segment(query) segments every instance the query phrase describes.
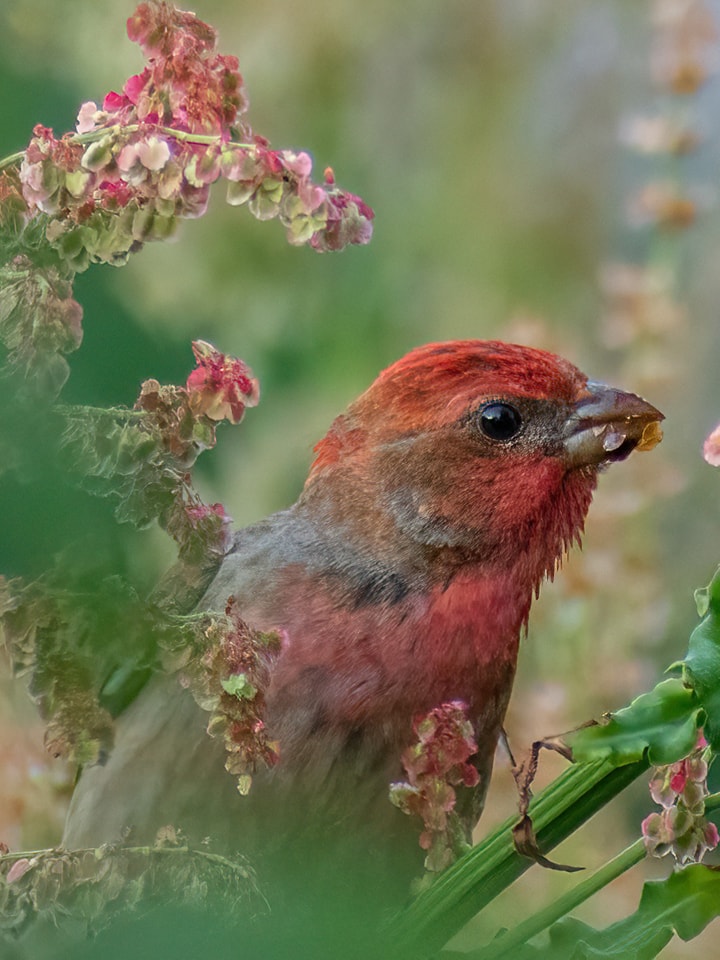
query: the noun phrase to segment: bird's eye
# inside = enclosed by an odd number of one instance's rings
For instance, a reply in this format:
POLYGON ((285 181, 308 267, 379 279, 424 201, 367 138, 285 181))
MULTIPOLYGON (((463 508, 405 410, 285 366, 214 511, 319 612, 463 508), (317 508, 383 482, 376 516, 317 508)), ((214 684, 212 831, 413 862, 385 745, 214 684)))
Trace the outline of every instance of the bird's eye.
POLYGON ((488 438, 498 441, 507 441, 514 437, 520 429, 522 424, 522 419, 519 413, 513 406, 504 402, 495 401, 488 404, 479 411, 479 422, 481 430, 488 438))

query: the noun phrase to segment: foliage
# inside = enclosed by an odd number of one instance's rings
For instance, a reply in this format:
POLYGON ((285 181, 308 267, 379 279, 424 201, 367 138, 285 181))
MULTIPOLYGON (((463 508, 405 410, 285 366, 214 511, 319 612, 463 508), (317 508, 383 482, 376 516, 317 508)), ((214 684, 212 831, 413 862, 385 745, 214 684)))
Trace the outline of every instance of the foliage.
POLYGON ((683 674, 685 682, 694 692, 705 713, 705 729, 709 744, 716 752, 720 746, 720 571, 718 570, 707 588, 696 593, 698 612, 703 618, 690 637, 688 651, 682 663, 683 674))
MULTIPOLYGON (((225 177, 231 204, 245 203, 258 219, 281 219, 293 244, 309 242, 316 250, 336 249, 370 239, 372 212, 360 199, 338 189, 330 171, 323 187, 313 185, 308 154, 272 150, 263 138, 253 134, 245 116, 247 104, 236 58, 215 53, 216 32, 193 15, 158 0, 140 4, 128 23, 128 36, 140 45, 147 60, 143 71, 106 96, 101 109, 91 102, 81 106, 76 133, 56 138, 51 130, 38 126, 26 151, 0 162, 0 252, 0 336, 6 348, 5 373, 16 375, 21 405, 46 408, 60 391, 69 372, 64 356, 81 345, 82 309, 72 297, 72 276, 97 261, 121 265, 147 241, 169 239, 178 219, 203 215, 213 181, 225 177)), ((259 385, 246 365, 200 340, 193 343, 196 366, 182 387, 145 380, 133 409, 51 405, 44 415, 56 424, 53 454, 61 470, 85 490, 115 502, 115 518, 141 528, 156 521, 177 543, 178 563, 147 601, 119 577, 99 578, 69 562, 72 547, 47 575, 34 583, 3 582, 4 633, 17 671, 31 674, 30 687, 48 724, 45 743, 52 754, 80 763, 101 762, 113 745, 112 711, 120 709, 140 683, 163 661, 167 669, 178 670, 201 706, 211 712, 211 733, 222 736, 231 755, 227 766, 247 791, 256 763, 273 763, 278 749, 265 735, 261 716, 264 686, 276 639, 252 632, 229 607, 224 616, 187 617, 229 545, 229 518, 220 504, 205 505, 192 486, 190 471, 200 453, 215 446, 218 422, 238 423, 259 398, 259 385)), ((21 457, 9 448, 7 464, 21 457)))
POLYGON ((253 133, 244 115, 247 104, 236 58, 215 53, 216 32, 193 15, 179 10, 163 0, 141 3, 128 22, 128 36, 140 45, 146 58, 146 69, 127 80, 120 93, 108 92, 100 109, 91 101, 80 107, 76 133, 56 138, 51 129, 38 125, 26 150, 0 162, 0 201, 2 205, 0 248, 5 263, 0 304, 0 332, 10 363, 43 382, 46 392, 58 393, 69 373, 63 356, 81 343, 81 308, 70 296, 72 276, 97 261, 121 266, 148 241, 170 239, 179 219, 198 218, 206 212, 211 184, 222 177, 228 181, 228 203, 247 206, 259 220, 280 219, 292 244, 308 243, 318 251, 339 250, 350 243, 367 243, 371 237, 373 212, 361 199, 338 188, 329 169, 322 187, 311 182, 312 163, 309 154, 272 150, 265 139, 253 133))
POLYGON ((73 919, 93 935, 114 923, 125 914, 157 910, 170 900, 179 903, 186 909, 208 906, 227 922, 233 918, 238 926, 248 914, 265 912, 268 906, 259 891, 251 868, 242 858, 230 859, 208 851, 190 849, 173 829, 169 827, 160 831, 153 847, 111 846, 98 850, 65 851, 61 849, 35 852, 26 856, 6 855, 0 867, 0 932, 18 937, 32 922, 45 921, 55 925, 73 919))
POLYGON ((603 758, 607 758, 617 765, 640 759, 646 754, 652 763, 671 763, 688 755, 694 747, 697 737, 697 730, 701 723, 701 708, 693 691, 676 678, 660 682, 652 691, 638 697, 627 707, 607 716, 599 723, 582 728, 565 737, 575 759, 580 762, 603 758))
POLYGON ((555 960, 591 958, 613 960, 651 960, 667 945, 675 932, 685 941, 695 938, 720 912, 720 873, 697 863, 661 881, 645 883, 637 912, 599 932, 575 919, 565 919, 550 929, 550 943, 547 949, 525 950, 521 957, 551 957, 555 960))
MULTIPOLYGON (((249 127, 243 82, 235 58, 215 53, 216 32, 191 14, 154 0, 141 4, 128 22, 128 36, 142 48, 147 66, 101 102, 81 105, 76 131, 60 137, 39 124, 26 150, 0 163, 0 336, 6 352, 6 374, 14 376, 22 409, 41 409, 60 437, 52 454, 81 488, 113 502, 116 518, 140 528, 156 522, 176 543, 179 563, 147 598, 122 578, 99 576, 62 558, 35 583, 1 582, 0 609, 5 636, 17 673, 30 675, 30 689, 47 721, 46 744, 51 753, 81 763, 101 762, 112 747, 113 716, 154 669, 175 673, 209 716, 208 733, 223 740, 240 793, 249 791, 256 767, 275 763, 280 746, 269 738, 263 723, 264 692, 282 637, 254 632, 230 603, 223 613, 190 612, 228 546, 229 520, 221 504, 204 505, 191 483, 191 470, 200 453, 215 446, 219 421, 238 423, 259 398, 259 387, 247 365, 199 339, 192 344, 196 362, 183 387, 146 379, 133 409, 54 405, 70 371, 66 359, 82 342, 82 309, 72 295, 72 278, 95 262, 120 266, 148 242, 173 237, 179 221, 204 215, 211 184, 224 178, 230 205, 245 205, 258 220, 279 219, 290 243, 324 251, 370 241, 373 213, 361 199, 339 189, 329 168, 321 186, 312 182, 310 156, 299 151, 275 150, 249 127)), ((528 806, 538 849, 550 850, 653 764, 661 765, 651 780, 651 795, 663 808, 642 823, 647 846, 658 855, 672 850, 680 862, 699 859, 718 842, 717 829, 707 821, 707 766, 720 741, 720 576, 701 597, 703 621, 692 634, 680 679, 666 680, 599 723, 564 736, 576 763, 528 806), (697 741, 702 727, 710 746, 697 741)), ((435 953, 472 917, 532 864, 512 843, 513 818, 469 852, 455 810, 455 786, 475 786, 474 743, 463 705, 452 701, 415 720, 416 743, 402 755, 408 782, 391 786, 393 803, 422 820, 427 869, 438 875, 399 916, 391 920, 377 949, 408 955, 435 953)), ((247 865, 188 848, 170 829, 154 847, 1 854, 0 902, 5 929, 17 934, 36 914, 57 921, 70 914, 96 928, 124 912, 169 896, 183 904, 210 901, 242 923, 264 906, 247 865)), ((717 873, 694 863, 664 881, 647 885, 636 913, 602 932, 568 920, 535 923, 536 933, 550 927, 551 956, 655 956, 675 930, 683 939, 693 937, 718 913, 717 873)), ((673 91, 693 92, 705 77, 701 42, 690 33, 680 44, 670 29, 657 68, 673 91)), ((681 190, 654 190, 644 196, 644 213, 659 229, 679 230, 693 221, 697 211, 681 190)), ((693 146, 687 134, 665 130, 664 149, 674 157, 693 146)), ((21 457, 4 439, 3 460, 11 468, 21 457)), ((523 957, 549 955, 521 939, 523 957)), ((609 880, 604 874, 587 895, 609 880)))
POLYGON ((426 869, 433 872, 444 869, 468 846, 458 815, 455 811, 456 797, 455 786, 475 787, 479 781, 479 773, 469 760, 477 751, 472 724, 467 715, 467 706, 458 700, 442 705, 415 719, 413 726, 417 741, 402 754, 402 762, 408 777, 408 782, 391 784, 390 800, 407 814, 419 817, 423 821, 424 829, 420 836, 420 846, 428 852, 425 862, 426 869))

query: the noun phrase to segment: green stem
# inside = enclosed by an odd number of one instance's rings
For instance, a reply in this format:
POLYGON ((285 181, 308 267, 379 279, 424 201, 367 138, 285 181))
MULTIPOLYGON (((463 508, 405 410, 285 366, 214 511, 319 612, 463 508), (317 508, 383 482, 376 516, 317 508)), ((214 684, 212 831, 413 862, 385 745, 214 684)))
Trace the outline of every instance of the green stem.
POLYGON ((467 954, 468 960, 498 960, 509 955, 520 945, 525 943, 543 931, 629 869, 644 859, 646 852, 644 841, 640 838, 562 896, 555 900, 545 908, 497 938, 480 951, 467 954))
MULTIPOLYGON (((528 869, 534 862, 516 852, 511 832, 517 818, 511 818, 444 872, 400 914, 390 923, 387 932, 400 954, 433 955, 481 910, 528 869)), ((533 820, 539 846, 545 851, 549 851, 572 833, 645 771, 649 768, 646 759, 618 767, 605 760, 574 765, 533 799, 529 812, 533 820)))
POLYGON ((86 405, 56 404, 52 411, 68 419, 84 419, 90 415, 107 417, 108 416, 116 417, 126 419, 141 419, 147 416, 147 412, 142 410, 135 410, 123 407, 109 407, 105 408, 86 405))
MULTIPOLYGON (((543 909, 495 939, 480 951, 467 953, 467 960, 499 960, 513 953, 517 948, 542 932, 592 896, 645 858, 646 850, 644 840, 640 838, 570 890, 543 909)), ((720 809, 720 792, 707 797, 705 801, 705 814, 720 809)))
POLYGON ((50 853, 56 853, 57 851, 46 849, 40 849, 38 850, 9 852, 5 854, 0 854, 0 864, 8 862, 13 862, 22 859, 31 859, 37 856, 44 856, 50 853))
MULTIPOLYGON (((75 134, 68 138, 71 143, 78 144, 86 144, 98 141, 106 136, 118 137, 122 131, 124 135, 135 133, 148 125, 133 124, 125 126, 119 125, 102 128, 82 134, 75 134)), ((210 145, 223 142, 219 135, 203 135, 163 126, 154 126, 152 129, 179 141, 210 145)), ((0 160, 0 171, 22 161, 25 156, 25 150, 10 155, 0 160)), ((233 141, 227 141, 230 145, 249 150, 256 149, 257 145, 253 143, 245 143, 233 141)))
MULTIPOLYGON (((184 846, 169 846, 141 846, 109 848, 106 856, 111 856, 115 849, 123 854, 134 855, 148 857, 152 856, 185 855, 196 857, 203 860, 243 874, 248 874, 248 868, 219 854, 184 846)), ((100 860, 100 850, 96 848, 85 848, 69 851, 59 848, 48 848, 38 850, 9 853, 0 855, 0 864, 26 859, 48 859, 61 858, 71 855, 78 858, 90 853, 100 860)))
POLYGON ((0 160, 0 171, 17 163, 21 162, 25 155, 25 151, 21 151, 10 155, 0 160))

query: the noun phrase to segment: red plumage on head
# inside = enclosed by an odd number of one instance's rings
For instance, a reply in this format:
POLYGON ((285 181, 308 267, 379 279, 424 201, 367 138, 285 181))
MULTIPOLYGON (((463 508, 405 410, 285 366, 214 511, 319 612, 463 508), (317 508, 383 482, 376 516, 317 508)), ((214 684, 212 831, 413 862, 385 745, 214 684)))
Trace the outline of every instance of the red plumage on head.
POLYGON ((570 403, 580 395, 588 378, 571 363, 547 351, 496 341, 467 340, 433 343, 418 347, 384 370, 367 390, 351 404, 346 413, 337 418, 329 432, 315 447, 316 457, 313 469, 319 469, 336 461, 341 450, 360 449, 366 436, 379 437, 431 428, 458 419, 482 396, 493 398, 520 396, 570 403))

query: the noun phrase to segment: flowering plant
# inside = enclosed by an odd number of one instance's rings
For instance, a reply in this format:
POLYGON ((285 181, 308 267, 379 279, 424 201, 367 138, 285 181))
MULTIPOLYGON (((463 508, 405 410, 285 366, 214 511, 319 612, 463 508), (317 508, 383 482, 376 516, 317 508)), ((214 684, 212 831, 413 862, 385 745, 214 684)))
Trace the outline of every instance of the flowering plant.
POLYGON ((51 129, 37 124, 27 149, 0 162, 0 339, 6 346, 10 364, 33 376, 45 392, 58 393, 69 372, 63 356, 80 346, 82 310, 71 296, 71 277, 97 261, 121 266, 147 242, 173 237, 180 220, 200 217, 206 212, 211 184, 224 179, 228 204, 245 206, 260 220, 279 219, 291 244, 308 244, 317 251, 340 250, 349 244, 367 244, 372 236, 373 211, 362 199, 337 187, 332 169, 325 170, 322 185, 312 182, 312 161, 308 153, 273 149, 265 138, 253 132, 246 116, 248 103, 236 57, 216 53, 216 31, 192 14, 179 10, 165 0, 149 0, 140 4, 127 23, 128 38, 140 45, 147 63, 142 71, 126 80, 120 92, 110 91, 99 106, 89 100, 79 109, 76 132, 57 137, 51 129))
POLYGON ((467 707, 461 700, 441 704, 424 715, 415 718, 413 725, 416 742, 402 753, 402 762, 408 777, 407 782, 392 783, 390 795, 392 802, 407 814, 422 819, 424 829, 420 836, 420 846, 428 851, 425 862, 426 869, 435 872, 447 867, 468 844, 458 817, 454 812, 457 800, 455 786, 476 787, 480 778, 477 769, 469 761, 477 751, 472 724, 467 715, 467 707))
MULTIPOLYGON (((221 503, 204 504, 192 485, 191 470, 199 454, 215 445, 220 422, 236 424, 259 399, 259 386, 247 364, 198 339, 192 345, 196 363, 183 386, 163 385, 153 378, 144 381, 133 409, 53 404, 70 373, 66 356, 82 344, 82 308, 72 295, 73 276, 98 262, 121 266, 148 241, 169 239, 181 220, 204 215, 212 183, 224 179, 230 205, 244 205, 260 220, 279 219, 291 244, 308 244, 320 253, 371 240, 373 212, 359 197, 339 189, 329 168, 320 185, 312 182, 312 161, 308 153, 275 149, 249 125, 245 89, 236 58, 217 53, 215 29, 164 0, 146 0, 127 20, 128 37, 142 48, 146 66, 98 103, 81 105, 75 130, 58 137, 47 127, 37 124, 27 149, 0 162, 0 342, 5 346, 5 374, 15 379, 22 415, 29 418, 40 405, 53 428, 49 441, 57 460, 80 488, 113 501, 116 519, 142 528, 156 521, 175 541, 179 561, 146 601, 115 577, 93 584, 72 584, 72 565, 64 558, 38 582, 2 581, 0 609, 6 639, 18 670, 31 674, 31 687, 48 722, 46 743, 52 754, 83 763, 102 761, 111 747, 117 682, 106 679, 132 651, 141 673, 164 663, 211 713, 211 733, 223 736, 229 754, 228 767, 246 790, 257 763, 274 763, 278 746, 267 739, 262 720, 263 688, 277 639, 250 631, 233 608, 220 617, 190 614, 229 545, 231 520, 221 503), (103 628, 109 609, 125 628, 112 630, 116 643, 103 628)), ((21 464, 22 454, 9 444, 4 451, 6 464, 21 464)))
MULTIPOLYGON (((282 748, 265 729, 263 715, 269 674, 284 637, 252 630, 232 603, 214 615, 193 611, 229 543, 230 519, 221 503, 204 504, 192 484, 191 472, 199 454, 215 445, 222 420, 236 424, 259 399, 259 385, 245 363, 198 339, 192 345, 196 365, 181 386, 145 379, 133 408, 101 409, 54 403, 70 372, 66 358, 83 342, 82 309, 73 296, 73 276, 98 262, 120 267, 147 243, 175 236, 181 220, 203 216, 213 182, 224 181, 228 203, 282 224, 289 242, 323 252, 370 241, 374 213, 359 197, 338 188, 331 168, 315 183, 308 153, 275 149, 249 126, 247 99, 236 59, 216 52, 216 32, 193 15, 158 0, 141 3, 128 22, 128 36, 144 51, 145 67, 100 101, 81 104, 75 129, 60 136, 38 124, 26 149, 0 162, 0 339, 6 351, 4 372, 19 389, 9 422, 28 430, 50 423, 49 449, 79 486, 112 502, 116 518, 141 528, 156 522, 176 543, 178 562, 147 598, 119 577, 92 577, 70 549, 37 582, 0 581, 0 618, 16 672, 25 674, 47 721, 46 744, 51 753, 83 764, 102 763, 113 744, 114 717, 153 669, 173 673, 208 715, 208 732, 226 747, 226 766, 241 793, 250 789, 256 769, 275 764, 282 748)), ((489 945, 486 956, 548 956, 527 941, 547 928, 562 939, 562 915, 645 855, 646 845, 659 855, 671 849, 680 866, 716 845, 718 831, 704 818, 720 805, 705 785, 709 749, 696 741, 702 727, 715 752, 720 744, 717 653, 720 648, 720 585, 715 606, 685 663, 683 679, 670 681, 571 741, 575 766, 530 802, 529 784, 525 798, 537 835, 525 850, 537 859, 654 763, 660 764, 651 789, 663 809, 644 820, 643 838, 575 890, 489 945)), ((437 950, 532 862, 513 845, 510 821, 470 851, 456 812, 480 777, 472 762, 476 746, 465 704, 450 700, 414 720, 415 743, 401 756, 407 779, 390 787, 394 803, 423 824, 420 841, 432 879, 394 924, 406 936, 399 955, 437 950)), ((160 885, 184 905, 213 898, 233 924, 263 911, 263 901, 245 864, 187 847, 180 833, 167 826, 153 847, 11 853, 0 841, 0 928, 21 931, 35 913, 80 916, 96 927, 122 908, 146 907, 160 885)), ((627 943, 654 955, 658 933, 693 937, 718 913, 720 873, 694 862, 653 887, 623 931, 569 928, 553 957, 601 953, 620 958, 627 943)), ((618 308, 608 340, 652 335, 677 312, 666 270, 626 266, 608 271, 606 287, 618 308)), ((656 68, 675 93, 694 91, 705 77, 703 34, 693 13, 703 4, 659 0, 667 42, 656 68)), ((682 190, 652 183, 636 203, 636 217, 660 230, 678 232, 696 219, 701 210, 682 190)), ((637 147, 651 140, 674 159, 697 145, 692 131, 667 125, 634 132, 637 147)), ((3 468, 23 469, 21 446, 5 435, 0 440, 3 468)), ((720 462, 715 434, 706 449, 709 462, 720 462)))
POLYGON ((720 839, 715 824, 704 819, 705 799, 708 795, 707 781, 708 765, 706 757, 709 751, 704 737, 700 733, 695 750, 685 758, 672 764, 657 768, 650 784, 651 797, 663 808, 661 812, 652 813, 642 822, 642 832, 648 852, 660 858, 670 852, 678 863, 701 861, 706 852, 716 848, 720 839))

